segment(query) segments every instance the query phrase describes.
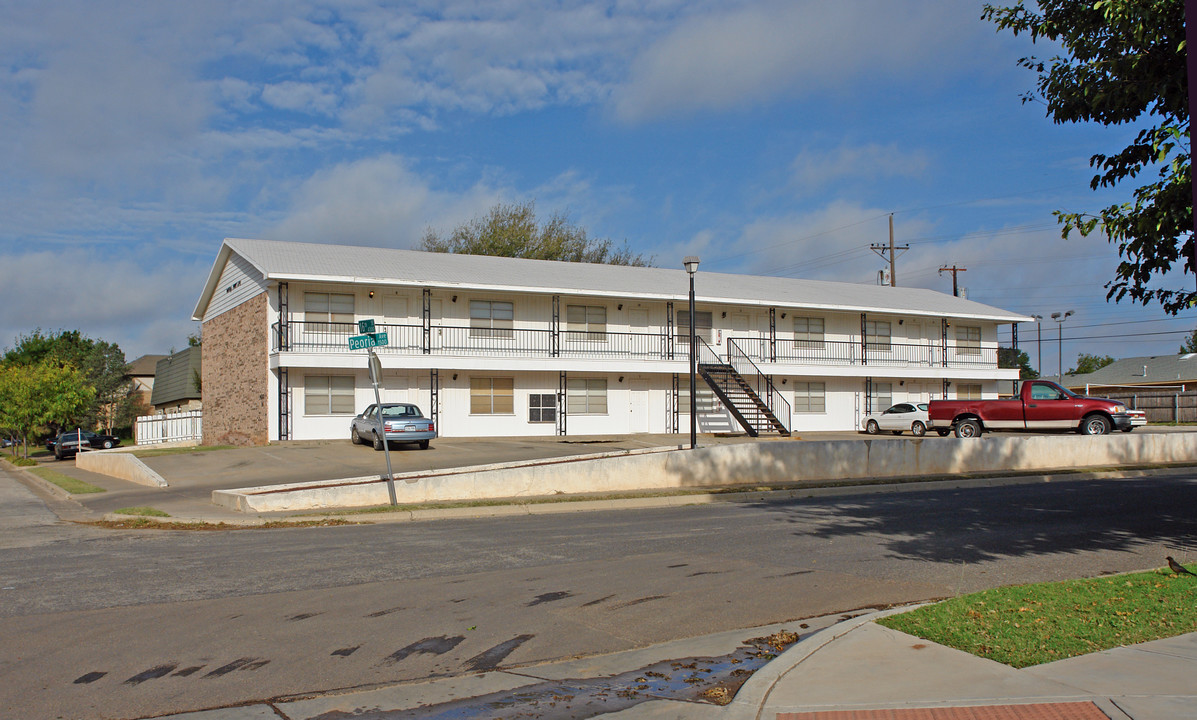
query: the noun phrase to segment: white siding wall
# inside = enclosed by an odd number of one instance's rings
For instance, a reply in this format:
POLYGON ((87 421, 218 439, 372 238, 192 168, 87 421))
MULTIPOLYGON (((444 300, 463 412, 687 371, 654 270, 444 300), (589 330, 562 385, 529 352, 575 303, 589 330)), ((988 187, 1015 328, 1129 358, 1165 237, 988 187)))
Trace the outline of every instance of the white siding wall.
POLYGON ((236 253, 232 253, 222 272, 220 279, 203 318, 204 323, 266 291, 267 283, 264 277, 247 261, 236 253))

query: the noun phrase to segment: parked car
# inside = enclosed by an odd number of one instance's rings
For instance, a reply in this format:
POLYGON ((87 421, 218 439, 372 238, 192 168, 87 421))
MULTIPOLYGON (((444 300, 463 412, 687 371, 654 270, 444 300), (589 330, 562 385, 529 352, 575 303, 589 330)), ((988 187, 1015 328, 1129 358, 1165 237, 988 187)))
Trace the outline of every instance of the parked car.
POLYGON ((899 403, 880 413, 868 414, 861 425, 868 434, 877 434, 882 431, 889 431, 896 435, 908 430, 915 436, 924 436, 928 426, 927 403, 899 403))
MULTIPOLYGON (((431 440, 437 437, 434 422, 424 416, 416 405, 407 403, 383 403, 382 408, 382 415, 385 426, 385 442, 417 443, 420 449, 427 449, 431 440)), ((383 449, 383 433, 379 432, 378 422, 377 405, 372 404, 351 421, 350 436, 351 442, 355 444, 371 443, 376 451, 383 449)))
MULTIPOLYGON (((934 400, 930 402, 929 416, 934 429, 954 431, 957 437, 978 437, 984 432, 1003 430, 1028 431, 1060 430, 1075 431, 1088 435, 1104 435, 1115 429, 1130 433, 1139 419, 1138 413, 1132 415, 1123 402, 1102 398, 1081 396, 1053 382, 1037 380, 1023 383, 1016 398, 982 400, 974 399, 934 400)), ((1145 415, 1140 419, 1145 424, 1145 415)))
POLYGON ((76 455, 81 447, 85 449, 109 449, 120 445, 120 439, 114 436, 96 433, 89 431, 70 431, 61 434, 47 442, 47 449, 54 453, 55 459, 60 460, 76 455))

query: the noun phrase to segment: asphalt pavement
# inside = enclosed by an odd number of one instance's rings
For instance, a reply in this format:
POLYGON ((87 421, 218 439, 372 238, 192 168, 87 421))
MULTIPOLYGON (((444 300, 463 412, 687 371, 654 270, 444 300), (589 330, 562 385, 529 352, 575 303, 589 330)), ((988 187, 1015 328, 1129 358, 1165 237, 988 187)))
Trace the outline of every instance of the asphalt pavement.
POLYGON ((608 655, 528 667, 504 668, 465 676, 316 697, 278 699, 273 702, 168 716, 172 720, 284 720, 506 718, 660 720, 668 718, 706 720, 897 720, 922 718, 974 720, 989 718, 1008 720, 1190 720, 1197 716, 1197 633, 1117 648, 1020 670, 877 625, 872 620, 890 612, 837 616, 722 633, 608 655), (744 681, 734 668, 746 666, 744 650, 760 647, 751 641, 784 632, 798 632, 799 640, 744 681))

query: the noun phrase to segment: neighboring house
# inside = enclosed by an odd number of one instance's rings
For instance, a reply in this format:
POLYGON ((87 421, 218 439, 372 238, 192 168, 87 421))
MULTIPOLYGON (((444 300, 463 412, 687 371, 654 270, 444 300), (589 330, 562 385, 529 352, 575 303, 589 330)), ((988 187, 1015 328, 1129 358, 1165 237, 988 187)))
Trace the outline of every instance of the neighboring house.
POLYGON ((129 363, 126 375, 130 380, 131 384, 128 394, 137 397, 137 404, 146 407, 151 405, 151 396, 154 384, 157 362, 168 356, 162 355, 144 355, 129 363))
MULTIPOLYGON (((376 349, 383 367, 382 400, 416 402, 435 420, 441 437, 687 432, 690 425, 688 274, 683 270, 589 264, 229 238, 222 245, 193 315, 203 323, 204 443, 243 443, 347 437, 350 418, 374 401, 364 350, 349 350, 348 338, 359 334, 355 321, 372 318, 390 344, 376 349)), ((997 328, 1031 318, 930 290, 704 272, 696 273, 695 331, 700 338, 697 410, 702 431, 740 431, 741 418, 755 433, 857 429, 862 415, 897 402, 968 396, 995 397, 1017 378, 1018 370, 997 368, 997 328), (754 411, 756 396, 775 421, 754 411)))
POLYGON ((1118 360, 1091 373, 1065 376, 1062 384, 1073 390, 1099 394, 1104 391, 1133 388, 1155 388, 1184 391, 1197 389, 1197 354, 1190 354, 1135 357, 1118 360))
POLYGON ((196 380, 201 376, 201 346, 192 346, 159 360, 156 366, 156 375, 151 400, 154 410, 158 414, 165 414, 202 409, 201 389, 196 380))

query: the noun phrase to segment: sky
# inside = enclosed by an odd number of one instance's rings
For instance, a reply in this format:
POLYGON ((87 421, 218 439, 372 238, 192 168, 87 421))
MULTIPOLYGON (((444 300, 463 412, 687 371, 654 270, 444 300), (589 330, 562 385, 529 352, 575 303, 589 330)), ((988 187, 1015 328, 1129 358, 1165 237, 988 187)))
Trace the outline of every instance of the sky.
POLYGON ((1061 239, 1053 210, 1092 211, 1129 198, 1131 187, 1091 192, 1089 156, 1125 147, 1135 128, 1053 124, 1042 104, 1020 100, 1037 78, 1016 63, 1024 55, 1052 56, 1057 49, 995 31, 971 0, 609 0, 605 2, 510 0, 342 0, 206 0, 202 4, 97 0, 0 0, 0 349, 32 331, 72 329, 119 344, 128 358, 183 349, 199 324, 189 320, 223 237, 415 248, 428 228, 446 232, 501 202, 534 201, 542 218, 559 211, 592 234, 651 257, 658 266, 680 268, 682 256, 699 255, 704 270, 875 284, 886 262, 869 248, 896 234, 896 284, 951 292, 951 265, 970 299, 1049 320, 1043 328, 1021 324, 1018 343, 1047 374, 1074 366, 1079 352, 1120 357, 1173 353, 1197 324, 1197 309, 1174 318, 1153 307, 1104 300, 1119 254, 1103 237, 1061 239), (1050 314, 1072 310, 1061 335, 1050 314))

